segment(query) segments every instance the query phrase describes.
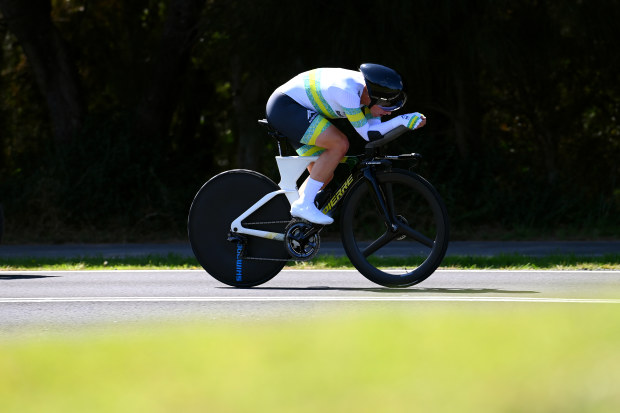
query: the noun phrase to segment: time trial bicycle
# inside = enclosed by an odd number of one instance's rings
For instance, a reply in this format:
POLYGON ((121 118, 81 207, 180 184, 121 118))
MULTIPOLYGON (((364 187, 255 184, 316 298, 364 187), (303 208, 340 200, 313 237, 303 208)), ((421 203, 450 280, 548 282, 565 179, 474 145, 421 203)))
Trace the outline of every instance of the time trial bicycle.
MULTIPOLYGON (((388 287, 406 287, 422 282, 438 268, 447 250, 449 234, 448 214, 444 203, 435 188, 426 180, 411 170, 421 159, 420 154, 385 155, 385 145, 410 130, 401 126, 384 135, 375 134, 365 146, 365 154, 345 157, 341 163, 350 169, 347 178, 340 182, 332 181, 322 193, 330 196, 317 196, 317 205, 322 212, 331 216, 339 211, 341 240, 346 254, 355 268, 372 282, 388 287), (372 256, 380 256, 382 249, 394 242, 402 243, 412 258, 406 268, 379 269, 373 262, 372 256)), ((319 156, 282 156, 282 145, 287 139, 268 124, 267 120, 260 120, 270 135, 278 139, 279 155, 276 160, 280 175, 280 184, 255 171, 240 169, 227 171, 214 176, 203 185, 194 198, 188 215, 188 236, 193 251, 198 261, 208 274, 226 285, 245 288, 263 284, 278 274, 289 261, 304 261, 312 259, 320 250, 320 233, 324 226, 290 216, 290 204, 299 198, 297 183, 309 164, 317 160, 319 156)))

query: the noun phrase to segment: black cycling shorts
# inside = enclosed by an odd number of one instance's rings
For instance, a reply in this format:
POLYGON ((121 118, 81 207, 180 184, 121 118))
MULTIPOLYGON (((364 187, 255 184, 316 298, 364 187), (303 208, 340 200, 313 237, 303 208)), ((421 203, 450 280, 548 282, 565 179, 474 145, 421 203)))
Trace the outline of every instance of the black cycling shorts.
POLYGON ((287 95, 279 92, 274 92, 268 100, 266 108, 267 121, 276 129, 287 137, 289 142, 300 156, 316 156, 323 152, 325 149, 315 145, 316 140, 319 135, 328 128, 331 124, 325 117, 315 111, 306 108, 287 95))

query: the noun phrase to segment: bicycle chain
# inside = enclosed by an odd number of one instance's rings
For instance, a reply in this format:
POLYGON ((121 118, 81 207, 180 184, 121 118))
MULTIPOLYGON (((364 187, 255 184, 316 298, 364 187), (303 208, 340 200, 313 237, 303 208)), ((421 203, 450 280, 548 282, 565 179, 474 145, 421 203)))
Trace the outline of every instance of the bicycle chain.
POLYGON ((244 222, 241 224, 246 225, 258 225, 277 224, 287 224, 291 221, 289 220, 287 221, 273 221, 255 222, 244 222))
POLYGON ((287 259, 267 258, 251 257, 250 257, 242 257, 243 260, 250 260, 269 261, 277 261, 284 262, 293 261, 297 261, 292 257, 291 257, 287 259))

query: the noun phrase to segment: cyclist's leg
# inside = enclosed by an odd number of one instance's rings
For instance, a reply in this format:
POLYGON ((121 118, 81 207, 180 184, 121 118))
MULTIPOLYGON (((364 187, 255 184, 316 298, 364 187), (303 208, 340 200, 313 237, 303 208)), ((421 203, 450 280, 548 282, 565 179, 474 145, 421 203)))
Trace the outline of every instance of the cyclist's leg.
POLYGON ((345 155, 349 146, 348 140, 344 134, 323 117, 317 114, 301 140, 305 145, 297 151, 302 155, 320 153, 316 162, 309 168, 310 174, 300 189, 300 198, 292 204, 291 215, 303 218, 315 223, 326 225, 332 223, 333 219, 324 214, 315 206, 314 201, 318 191, 322 188, 332 179, 334 171, 340 161, 345 155))
POLYGON ((291 205, 291 215, 302 218, 314 223, 325 225, 332 223, 333 219, 320 212, 313 203, 316 194, 331 178, 336 167, 348 149, 348 141, 345 135, 336 128, 323 116, 302 106, 286 95, 276 92, 270 98, 267 105, 267 118, 274 127, 288 137, 291 144, 300 156, 319 156, 318 160, 309 168, 310 176, 304 183, 300 189, 300 198, 291 205))
POLYGON ((311 148, 322 148, 319 158, 309 167, 310 175, 302 185, 299 190, 300 198, 293 203, 291 210, 293 216, 301 217, 313 222, 321 224, 331 224, 334 220, 321 212, 316 207, 314 201, 319 190, 329 183, 333 177, 334 171, 342 158, 346 155, 349 145, 347 137, 338 129, 325 120, 328 125, 313 139, 308 141, 307 146, 311 148))
POLYGON ((309 167, 310 177, 327 185, 333 177, 334 171, 347 152, 349 147, 349 142, 345 134, 331 124, 316 138, 315 145, 326 150, 319 155, 319 159, 309 167))

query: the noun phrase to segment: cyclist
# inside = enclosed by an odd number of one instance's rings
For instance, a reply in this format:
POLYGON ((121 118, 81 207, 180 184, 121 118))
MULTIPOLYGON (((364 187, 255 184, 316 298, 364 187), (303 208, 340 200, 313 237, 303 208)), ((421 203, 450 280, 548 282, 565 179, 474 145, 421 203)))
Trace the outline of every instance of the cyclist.
POLYGON ((426 122, 424 115, 416 112, 395 117, 385 122, 381 122, 381 116, 389 115, 403 106, 407 100, 401 76, 391 68, 377 64, 365 63, 356 71, 339 68, 320 68, 301 73, 276 89, 267 102, 266 112, 269 123, 288 138, 291 144, 301 156, 319 156, 317 160, 308 167, 310 174, 299 190, 300 198, 291 205, 291 215, 318 224, 325 225, 333 223, 332 218, 322 213, 314 204, 316 194, 333 178, 333 174, 340 160, 346 155, 349 145, 346 135, 330 123, 328 119, 347 118, 363 139, 370 141, 378 138, 371 132, 378 132, 380 136, 401 125, 414 129, 424 126, 426 122))

